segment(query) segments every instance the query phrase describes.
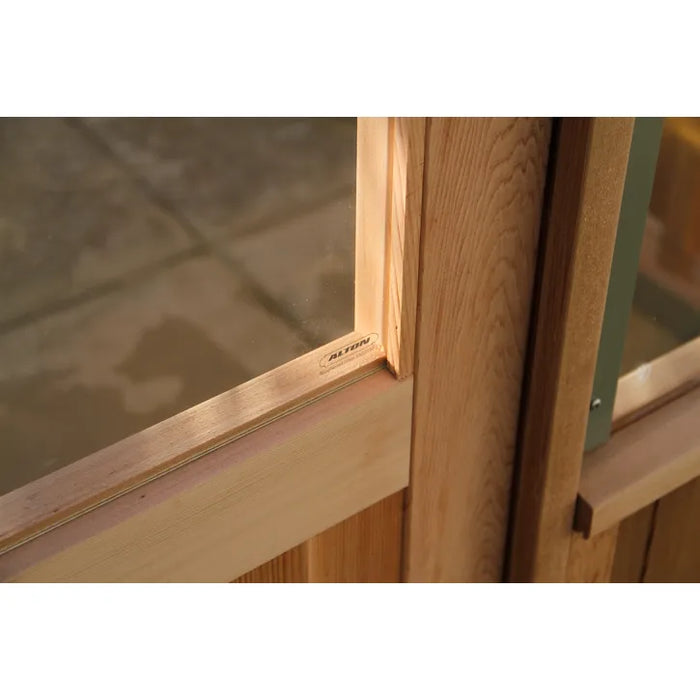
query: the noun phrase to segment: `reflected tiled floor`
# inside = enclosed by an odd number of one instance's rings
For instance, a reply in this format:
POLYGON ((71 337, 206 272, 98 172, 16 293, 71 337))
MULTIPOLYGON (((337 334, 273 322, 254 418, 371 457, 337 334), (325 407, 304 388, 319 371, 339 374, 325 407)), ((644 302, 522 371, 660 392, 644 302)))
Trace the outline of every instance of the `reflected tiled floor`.
POLYGON ((0 491, 7 491, 256 376, 352 329, 353 310, 355 122, 349 119, 229 120, 5 120, 0 121, 0 491))

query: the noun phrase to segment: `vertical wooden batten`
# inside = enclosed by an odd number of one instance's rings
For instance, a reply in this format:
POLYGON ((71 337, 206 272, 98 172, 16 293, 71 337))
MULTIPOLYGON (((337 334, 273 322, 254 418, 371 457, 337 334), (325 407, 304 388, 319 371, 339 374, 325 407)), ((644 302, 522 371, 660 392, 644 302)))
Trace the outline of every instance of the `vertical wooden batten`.
POLYGON ((530 355, 528 384, 521 423, 515 506, 509 557, 508 578, 514 581, 563 581, 566 577, 575 501, 578 486, 597 352, 634 119, 581 118, 561 120, 554 157, 549 208, 543 234, 541 270, 530 355))
POLYGON ((413 373, 418 277, 420 232, 422 200, 426 118, 392 118, 391 123, 391 196, 388 253, 387 287, 385 296, 386 316, 386 327, 384 333, 388 365, 400 380, 413 373))
POLYGON ((385 301, 389 196, 390 120, 386 118, 362 118, 357 120, 357 176, 355 258, 355 330, 361 334, 378 333, 382 346, 387 347, 384 335, 386 314, 385 301))
POLYGON ((517 424, 520 403, 551 123, 549 119, 459 119, 435 118, 427 120, 421 233, 412 458, 404 549, 404 578, 409 581, 498 581, 502 575, 517 424))

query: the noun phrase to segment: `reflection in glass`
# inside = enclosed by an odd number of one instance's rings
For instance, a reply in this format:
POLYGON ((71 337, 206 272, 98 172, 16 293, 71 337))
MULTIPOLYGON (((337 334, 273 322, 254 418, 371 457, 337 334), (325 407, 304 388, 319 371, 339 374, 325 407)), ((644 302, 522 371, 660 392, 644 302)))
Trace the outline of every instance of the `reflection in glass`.
POLYGON ((625 374, 682 344, 700 335, 700 118, 667 118, 665 121, 641 253, 633 306, 629 322, 622 363, 621 374, 625 374))
POLYGON ((0 119, 0 495, 237 385, 352 330, 353 314, 355 163, 356 123, 354 119, 0 119))

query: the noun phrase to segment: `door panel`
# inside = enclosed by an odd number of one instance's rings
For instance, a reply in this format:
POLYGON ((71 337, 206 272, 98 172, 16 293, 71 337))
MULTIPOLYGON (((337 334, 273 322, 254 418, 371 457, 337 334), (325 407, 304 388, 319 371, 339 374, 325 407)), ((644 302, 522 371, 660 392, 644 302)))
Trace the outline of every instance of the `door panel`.
POLYGON ((700 496, 700 479, 696 479, 661 499, 658 503, 652 530, 650 534, 649 550, 643 582, 679 582, 696 583, 700 582, 700 496))

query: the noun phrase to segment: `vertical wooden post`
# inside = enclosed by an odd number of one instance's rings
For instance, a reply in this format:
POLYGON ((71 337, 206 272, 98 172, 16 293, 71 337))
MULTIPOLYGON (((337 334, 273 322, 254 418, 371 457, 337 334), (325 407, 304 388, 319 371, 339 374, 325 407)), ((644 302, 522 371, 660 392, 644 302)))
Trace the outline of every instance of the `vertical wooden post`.
POLYGON ((538 244, 541 211, 550 136, 550 119, 436 119, 427 120, 415 370, 412 462, 404 550, 406 581, 498 581, 502 576, 515 445, 538 244))

